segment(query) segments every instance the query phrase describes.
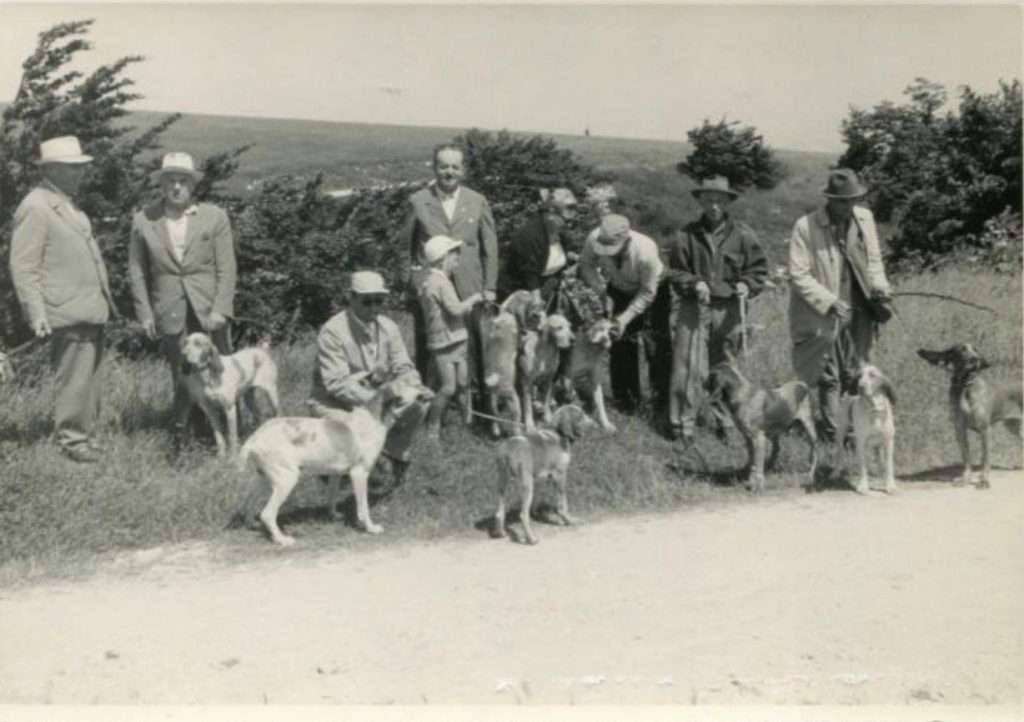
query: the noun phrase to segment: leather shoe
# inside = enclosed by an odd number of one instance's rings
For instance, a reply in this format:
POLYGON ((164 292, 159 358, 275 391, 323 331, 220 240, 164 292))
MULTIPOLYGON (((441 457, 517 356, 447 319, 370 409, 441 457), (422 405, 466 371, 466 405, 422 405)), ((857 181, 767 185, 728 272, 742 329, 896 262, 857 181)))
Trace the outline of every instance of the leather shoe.
POLYGON ((71 460, 80 463, 94 463, 100 461, 100 456, 94 451, 89 448, 87 444, 82 443, 71 446, 61 448, 62 453, 71 460))

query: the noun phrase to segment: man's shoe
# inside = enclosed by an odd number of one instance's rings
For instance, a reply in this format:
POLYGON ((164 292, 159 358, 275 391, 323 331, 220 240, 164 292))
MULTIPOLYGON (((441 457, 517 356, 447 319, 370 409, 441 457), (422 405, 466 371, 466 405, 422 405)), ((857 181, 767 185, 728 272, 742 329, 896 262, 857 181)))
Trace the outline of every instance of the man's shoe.
POLYGON ((99 454, 88 447, 87 443, 81 443, 71 446, 61 447, 62 453, 70 459, 78 463, 97 463, 100 459, 99 454))

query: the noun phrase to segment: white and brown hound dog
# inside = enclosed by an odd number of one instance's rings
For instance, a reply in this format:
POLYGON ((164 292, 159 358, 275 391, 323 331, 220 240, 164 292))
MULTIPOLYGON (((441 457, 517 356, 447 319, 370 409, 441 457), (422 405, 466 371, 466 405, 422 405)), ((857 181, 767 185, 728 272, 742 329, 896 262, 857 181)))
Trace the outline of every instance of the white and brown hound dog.
POLYGON ((853 429, 860 476, 853 487, 858 493, 865 494, 869 492, 869 455, 880 454, 884 470, 885 492, 891 494, 897 490, 894 472, 894 456, 895 430, 894 408, 896 397, 892 384, 878 368, 871 364, 862 364, 859 369, 857 379, 858 394, 846 398, 837 426, 836 440, 846 439, 847 428, 853 429))
POLYGON ((181 339, 181 380, 193 402, 200 406, 208 418, 214 433, 219 456, 224 456, 228 450, 233 455, 238 451, 238 403, 244 393, 253 390, 261 418, 276 415, 279 410, 276 364, 264 346, 243 349, 233 354, 221 356, 209 336, 203 333, 192 333, 181 339))

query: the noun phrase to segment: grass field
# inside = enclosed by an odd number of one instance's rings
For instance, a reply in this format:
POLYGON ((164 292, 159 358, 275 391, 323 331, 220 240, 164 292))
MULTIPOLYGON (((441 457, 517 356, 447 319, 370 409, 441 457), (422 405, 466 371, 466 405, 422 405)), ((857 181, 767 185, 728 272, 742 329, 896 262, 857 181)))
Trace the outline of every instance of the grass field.
MULTIPOLYGON (((0 585, 46 576, 85 573, 108 554, 188 541, 218 540, 219 553, 229 561, 279 553, 259 532, 224 529, 250 481, 214 457, 212 447, 199 445, 172 461, 165 417, 170 400, 169 372, 159 362, 109 359, 101 436, 111 449, 101 464, 79 467, 63 459, 47 440, 50 384, 0 387, 0 458, 4 471, 0 491, 0 585)), ((904 323, 890 322, 879 339, 878 363, 894 379, 899 396, 896 472, 905 479, 951 475, 959 461, 946 407, 947 378, 914 356, 918 345, 939 348, 956 341, 974 342, 993 363, 990 377, 1010 382, 1021 377, 1021 279, 954 271, 904 281, 896 290, 929 289, 997 307, 999 317, 961 306, 909 298, 896 300, 904 323)), ((304 480, 282 513, 282 523, 300 538, 299 554, 327 548, 366 548, 396 538, 432 539, 460 534, 483 542, 487 535, 479 527, 493 510, 493 442, 458 425, 453 414, 444 434, 444 455, 420 453, 405 485, 374 506, 374 518, 386 528, 379 538, 360 533, 350 524, 330 523, 322 506, 322 488, 314 479, 304 480)), ((748 498, 736 481, 744 456, 742 441, 733 434, 727 447, 708 435, 698 435, 697 454, 683 454, 680 447, 656 435, 645 417, 626 418, 611 410, 620 432, 612 436, 596 433, 580 442, 570 477, 572 509, 589 522, 611 513, 670 509, 693 503, 722 503, 748 498)), ((763 295, 753 307, 751 322, 762 325, 745 368, 750 377, 768 385, 789 377, 785 294, 763 295)), ((302 414, 314 357, 312 337, 287 348, 276 348, 285 414, 302 414)), ((806 465, 806 445, 795 437, 784 444, 780 471, 768 477, 768 494, 797 493, 806 465)), ((993 450, 996 467, 1018 466, 1022 460, 1018 440, 998 432, 993 450)), ((540 501, 551 500, 549 488, 541 490, 540 501)), ((846 493, 840 486, 825 493, 846 493)))

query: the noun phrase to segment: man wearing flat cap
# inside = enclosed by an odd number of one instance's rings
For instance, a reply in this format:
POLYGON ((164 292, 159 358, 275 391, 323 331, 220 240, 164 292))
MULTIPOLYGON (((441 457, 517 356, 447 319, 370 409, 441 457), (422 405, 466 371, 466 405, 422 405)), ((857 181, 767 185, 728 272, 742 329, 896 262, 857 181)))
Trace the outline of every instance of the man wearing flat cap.
POLYGON ((104 326, 114 309, 106 268, 87 216, 78 208, 74 199, 92 157, 83 153, 76 136, 62 136, 41 142, 39 164, 42 179, 15 210, 10 257, 10 269, 14 288, 25 317, 37 338, 50 337, 51 364, 55 374, 55 439, 62 452, 73 461, 85 463, 99 461, 100 445, 94 435, 101 400, 98 373, 104 352, 104 326))
POLYGON ((744 304, 763 289, 768 271, 765 253, 754 231, 747 225, 730 217, 726 209, 740 194, 730 188, 728 178, 717 176, 704 180, 691 192, 701 206, 702 216, 675 233, 669 254, 670 278, 679 300, 673 351, 671 390, 669 401, 669 430, 672 438, 692 439, 697 411, 710 368, 726 359, 727 348, 735 353, 740 349, 742 334, 738 333, 742 318, 740 304, 744 304))
POLYGON ((867 193, 854 171, 847 169, 832 170, 824 190, 825 206, 797 220, 790 238, 788 267, 791 283, 789 316, 794 368, 798 377, 819 393, 822 435, 834 439, 840 394, 843 387, 854 393, 856 367, 861 362, 870 362, 876 327, 890 318, 890 289, 883 264, 873 214, 866 208, 856 205, 867 193))
POLYGON ((170 152, 164 156, 156 177, 160 190, 160 199, 134 214, 129 249, 129 271, 136 316, 148 338, 159 341, 163 354, 170 364, 174 386, 174 426, 179 439, 188 420, 189 402, 186 391, 180 381, 180 339, 193 332, 207 332, 220 353, 231 354, 230 328, 236 284, 236 258, 230 223, 226 212, 213 204, 193 202, 193 192, 201 174, 196 171, 193 159, 187 152, 170 152))
MULTIPOLYGON (((409 356, 397 324, 381 312, 390 293, 381 275, 372 271, 362 270, 351 273, 349 308, 333 316, 322 326, 317 339, 317 356, 313 374, 312 393, 307 405, 314 416, 323 417, 346 412, 369 402, 373 397, 372 381, 407 377, 411 383, 422 385, 421 378, 409 356)), ((413 404, 389 431, 383 454, 392 460, 393 480, 400 482, 409 463, 411 442, 427 413, 427 405, 413 404)))
POLYGON ((671 349, 669 322, 670 296, 668 286, 662 283, 664 268, 657 243, 649 237, 631 229, 628 218, 612 213, 602 217, 598 235, 587 238, 579 262, 579 277, 595 291, 607 293, 612 305, 612 317, 616 338, 610 353, 610 372, 612 392, 618 407, 629 414, 636 410, 642 398, 639 354, 641 347, 648 353, 650 387, 656 403, 662 402, 668 389, 671 349))

